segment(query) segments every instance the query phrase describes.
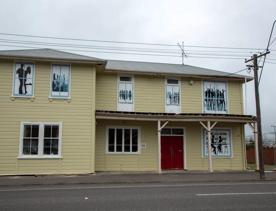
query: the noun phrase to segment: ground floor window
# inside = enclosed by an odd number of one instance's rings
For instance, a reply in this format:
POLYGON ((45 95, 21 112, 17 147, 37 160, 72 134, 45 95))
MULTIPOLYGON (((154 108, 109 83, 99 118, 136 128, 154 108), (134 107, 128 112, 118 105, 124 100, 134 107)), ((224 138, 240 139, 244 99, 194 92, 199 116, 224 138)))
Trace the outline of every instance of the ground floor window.
POLYGON ((20 156, 25 157, 25 156, 30 157, 55 157, 60 156, 61 136, 61 123, 28 123, 24 122, 21 126, 20 149, 20 156))
POLYGON ((137 128, 108 128, 107 133, 107 152, 112 153, 138 153, 139 151, 139 129, 137 128))
MULTIPOLYGON (((232 146, 231 143, 231 137, 230 130, 224 129, 213 129, 211 133, 211 142, 212 156, 219 157, 231 157, 232 146)), ((206 130, 204 130, 203 139, 203 154, 204 156, 208 156, 208 134, 206 130)))

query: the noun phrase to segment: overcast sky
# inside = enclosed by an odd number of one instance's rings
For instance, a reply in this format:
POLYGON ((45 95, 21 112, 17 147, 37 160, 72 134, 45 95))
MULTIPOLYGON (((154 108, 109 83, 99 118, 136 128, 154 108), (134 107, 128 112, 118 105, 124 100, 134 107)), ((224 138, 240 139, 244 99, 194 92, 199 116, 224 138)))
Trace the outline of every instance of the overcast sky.
MULTIPOLYGON (((177 0, 77 0, 1 0, 0 13, 0 33, 11 33, 80 38, 91 39, 142 42, 175 44, 182 41, 187 45, 221 46, 265 48, 267 43, 272 24, 276 17, 276 0, 270 0, 177 0)), ((276 64, 265 64, 264 73, 260 87, 264 132, 272 132, 271 124, 276 124, 276 64)), ((245 67, 244 59, 218 59, 192 58, 188 57, 184 59, 186 64, 210 68, 228 72, 234 72, 245 67)), ((78 52, 82 54, 108 59, 139 60, 172 63, 180 63, 182 58, 166 57, 152 57, 146 56, 109 54, 105 53, 78 52)), ((248 114, 254 114, 254 90, 251 82, 248 89, 248 114)), ((0 49, 17 49, 5 46, 0 41, 0 49)), ((276 59, 276 51, 267 57, 276 59)), ((0 34, 0 38, 14 39, 14 37, 6 37, 0 34)), ((276 50, 276 41, 272 49, 276 50)), ((276 28, 273 36, 276 37, 276 28)))

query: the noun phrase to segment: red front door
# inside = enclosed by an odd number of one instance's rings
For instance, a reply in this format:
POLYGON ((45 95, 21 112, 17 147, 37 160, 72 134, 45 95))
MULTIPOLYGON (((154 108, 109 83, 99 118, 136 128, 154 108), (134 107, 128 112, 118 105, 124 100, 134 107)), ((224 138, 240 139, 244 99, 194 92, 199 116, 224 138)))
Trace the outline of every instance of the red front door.
POLYGON ((162 136, 161 139, 161 168, 165 170, 174 169, 182 169, 184 168, 183 163, 183 156, 184 158, 183 149, 183 137, 181 136, 162 136))

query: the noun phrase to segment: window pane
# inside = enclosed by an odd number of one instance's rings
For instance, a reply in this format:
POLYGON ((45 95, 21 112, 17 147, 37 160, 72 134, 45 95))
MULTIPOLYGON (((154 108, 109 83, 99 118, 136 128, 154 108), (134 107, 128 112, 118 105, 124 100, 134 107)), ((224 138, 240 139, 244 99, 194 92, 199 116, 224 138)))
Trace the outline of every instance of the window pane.
POLYGON ((125 88, 126 98, 126 102, 130 103, 131 101, 132 103, 132 84, 126 84, 126 90, 125 88))
POLYGON ((125 83, 120 83, 119 86, 119 102, 123 102, 121 103, 125 102, 127 93, 126 92, 125 87, 125 83))
POLYGON ((114 146, 115 142, 115 129, 109 129, 108 132, 108 141, 109 139, 108 144, 108 151, 110 152, 114 152, 115 150, 114 146))
POLYGON ((114 145, 115 141, 115 134, 114 136, 115 132, 115 129, 109 129, 109 133, 108 131, 109 135, 108 133, 109 137, 109 145, 114 145))
POLYGON ((37 155, 38 153, 38 139, 32 139, 31 142, 31 154, 33 155, 37 155))
POLYGON ((130 145, 124 145, 124 152, 130 152, 130 145))
POLYGON ((59 126, 55 125, 53 126, 52 127, 52 138, 58 138, 59 136, 59 126))
POLYGON ((108 148, 109 153, 110 152, 114 152, 115 148, 114 145, 109 145, 108 148))
POLYGON ((24 125, 24 137, 31 137, 31 127, 33 126, 29 125, 24 125))
POLYGON ((117 145, 120 144, 118 145, 122 145, 122 129, 117 129, 116 139, 117 143, 117 145))
POLYGON ((120 77, 120 81, 131 81, 131 77, 120 77))
POLYGON ((126 152, 130 152, 130 129, 125 129, 124 132, 124 151, 126 152))
POLYGON ((132 152, 137 152, 138 150, 138 130, 136 129, 132 129, 132 152))
POLYGON ((50 155, 51 149, 51 139, 44 139, 44 144, 43 153, 47 155, 50 155))
POLYGON ((30 143, 31 143, 30 139, 23 139, 23 154, 25 155, 29 155, 30 153, 30 143))
POLYGON ((118 152, 122 152, 122 129, 117 129, 116 132, 116 151, 118 152))
POLYGON ((175 135, 183 135, 183 129, 179 128, 172 128, 172 134, 175 135))
POLYGON ((56 155, 58 155, 58 139, 53 139, 52 142, 51 154, 56 155))
POLYGON ((133 101, 133 84, 131 82, 121 81, 119 83, 119 88, 118 92, 119 100, 120 103, 132 103, 133 101))
POLYGON ((60 78, 60 92, 68 92, 69 90, 69 67, 67 66, 63 66, 61 67, 60 78))
POLYGON ((52 68, 52 96, 64 97, 68 97, 69 96, 70 82, 70 66, 66 65, 53 65, 52 68))
POLYGON ((49 125, 45 125, 44 128, 44 137, 51 137, 51 126, 49 125))
POLYGON ((32 64, 21 63, 17 63, 15 64, 14 81, 14 95, 28 96, 32 96, 33 88, 33 81, 34 65, 32 64))
POLYGON ((124 144, 126 145, 130 145, 130 129, 125 129, 124 132, 124 144))
POLYGON ((118 145, 117 143, 116 148, 117 153, 118 152, 122 152, 122 145, 118 145))
POLYGON ((227 106, 226 86, 226 83, 218 82, 204 82, 204 107, 205 111, 215 111, 226 112, 227 106))
POLYGON ((59 86, 60 88, 59 83, 60 71, 60 67, 56 65, 53 66, 52 79, 52 92, 59 92, 59 86))
POLYGON ((167 83, 170 84, 178 84, 178 80, 172 79, 167 79, 167 83))
MULTIPOLYGON (((231 150, 230 135, 229 131, 225 130, 213 130, 211 136, 211 144, 212 156, 223 157, 227 157, 231 156, 231 150)), ((208 156, 208 138, 207 131, 205 131, 204 134, 204 155, 207 156, 208 156)))
POLYGON ((171 135, 171 129, 169 128, 164 128, 161 130, 161 134, 164 135, 171 135))
POLYGON ((170 105, 172 101, 173 95, 173 91, 172 86, 167 86, 166 101, 168 106, 169 105, 170 105))
POLYGON ((39 125, 32 125, 32 135, 33 139, 34 137, 38 137, 39 135, 39 125))

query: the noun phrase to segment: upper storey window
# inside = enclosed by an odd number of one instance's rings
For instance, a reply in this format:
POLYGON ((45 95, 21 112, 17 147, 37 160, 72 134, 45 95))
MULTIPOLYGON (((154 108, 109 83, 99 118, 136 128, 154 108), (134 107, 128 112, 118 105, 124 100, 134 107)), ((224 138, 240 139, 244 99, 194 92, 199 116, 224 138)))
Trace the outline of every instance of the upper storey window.
POLYGON ((118 110, 125 111, 133 111, 133 77, 125 76, 120 76, 118 80, 119 80, 118 89, 118 110))
POLYGON ((175 113, 179 113, 180 111, 180 81, 175 79, 167 79, 166 82, 166 112, 175 113))
POLYGON ((34 64, 30 63, 17 63, 15 64, 14 73, 13 93, 13 96, 24 97, 32 97, 34 92, 34 64))
POLYGON ((226 83, 224 82, 204 82, 204 112, 209 113, 227 113, 227 92, 226 83))
POLYGON ((52 65, 51 84, 51 97, 64 98, 69 98, 70 96, 70 71, 71 73, 70 66, 68 65, 52 65))

